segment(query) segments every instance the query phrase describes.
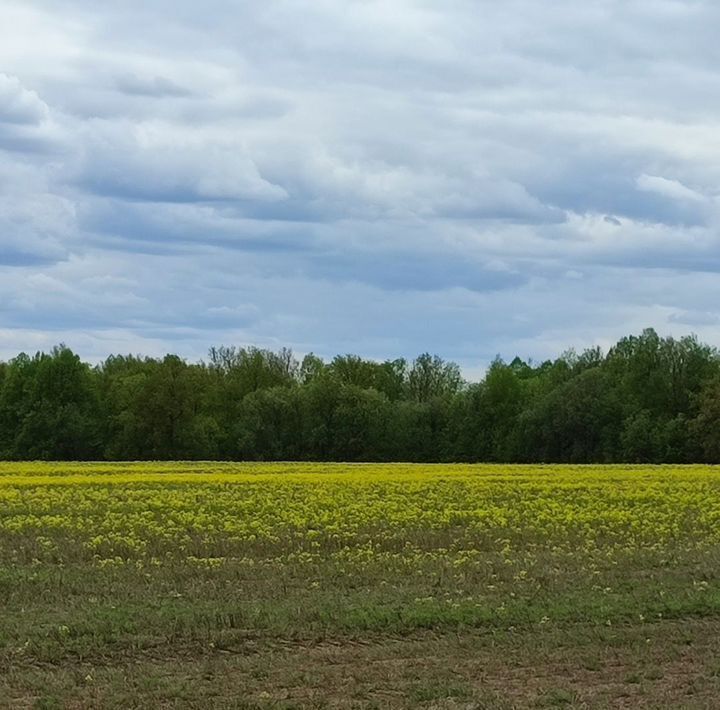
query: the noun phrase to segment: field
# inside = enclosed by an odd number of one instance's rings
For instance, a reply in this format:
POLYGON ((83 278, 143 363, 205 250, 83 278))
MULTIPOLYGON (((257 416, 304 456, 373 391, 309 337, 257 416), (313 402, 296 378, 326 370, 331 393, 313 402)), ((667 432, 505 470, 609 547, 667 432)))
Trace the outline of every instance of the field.
POLYGON ((527 466, 155 463, 151 464, 93 464, 3 463, 0 472, 0 707, 17 708, 315 708, 716 707, 720 686, 720 470, 711 467, 527 466))

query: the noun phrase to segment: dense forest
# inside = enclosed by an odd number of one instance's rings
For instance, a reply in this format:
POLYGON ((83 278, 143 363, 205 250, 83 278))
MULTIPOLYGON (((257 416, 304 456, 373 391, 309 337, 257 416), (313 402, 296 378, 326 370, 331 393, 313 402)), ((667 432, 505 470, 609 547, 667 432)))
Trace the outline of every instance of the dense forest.
POLYGON ((63 345, 33 356, 22 354, 0 366, 0 457, 7 459, 219 459, 376 461, 631 462, 720 462, 720 354, 694 337, 661 338, 650 328, 638 336, 625 337, 606 353, 596 348, 578 354, 570 350, 555 360, 534 364, 517 358, 508 363, 496 358, 480 383, 465 382, 457 365, 426 353, 413 360, 377 362, 350 355, 338 356, 328 363, 311 354, 298 361, 289 350, 223 347, 210 349, 208 360, 192 364, 172 354, 160 359, 115 355, 92 367, 63 345))

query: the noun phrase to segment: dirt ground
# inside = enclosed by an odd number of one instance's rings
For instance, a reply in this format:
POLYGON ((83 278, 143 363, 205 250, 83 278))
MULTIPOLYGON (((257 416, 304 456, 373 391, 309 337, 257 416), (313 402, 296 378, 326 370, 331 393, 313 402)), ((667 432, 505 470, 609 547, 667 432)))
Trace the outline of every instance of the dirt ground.
POLYGON ((424 632, 405 637, 371 636, 299 641, 265 640, 253 637, 231 649, 179 649, 173 657, 131 654, 88 662, 47 666, 15 664, 0 675, 0 708, 206 708, 271 709, 427 708, 454 710, 555 707, 584 708, 720 708, 720 621, 691 619, 612 627, 575 625, 559 628, 510 629, 499 632, 476 630, 453 633, 424 632))

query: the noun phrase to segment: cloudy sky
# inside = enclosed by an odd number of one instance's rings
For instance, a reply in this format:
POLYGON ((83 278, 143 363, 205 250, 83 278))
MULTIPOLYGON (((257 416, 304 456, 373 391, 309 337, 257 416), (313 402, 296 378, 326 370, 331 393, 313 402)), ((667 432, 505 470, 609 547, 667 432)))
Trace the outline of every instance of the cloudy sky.
POLYGON ((412 356, 427 349, 460 362, 469 374, 478 372, 497 353, 543 359, 571 346, 608 345, 619 337, 652 325, 664 334, 693 333, 720 346, 720 45, 720 4, 715 0, 432 0, 207 0, 127 0, 113 4, 86 0, 3 0, 0 4, 0 358, 64 343, 95 361, 112 352, 179 353, 195 360, 214 344, 287 346, 328 356, 349 351, 375 358, 412 356))

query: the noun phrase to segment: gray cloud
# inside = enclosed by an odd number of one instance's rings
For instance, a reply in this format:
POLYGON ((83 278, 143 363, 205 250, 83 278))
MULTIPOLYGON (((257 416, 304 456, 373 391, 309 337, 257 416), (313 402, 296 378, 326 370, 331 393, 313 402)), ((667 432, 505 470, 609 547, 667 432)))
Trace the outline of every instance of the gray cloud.
POLYGON ((677 323, 686 326, 713 326, 720 323, 720 313, 707 311, 693 311, 683 310, 669 315, 669 320, 673 323, 677 323))
POLYGON ((143 77, 131 74, 127 74, 116 77, 115 86, 123 93, 135 96, 152 97, 187 97, 192 95, 192 92, 169 79, 161 76, 143 77))
POLYGON ((499 352, 545 358, 570 345, 609 344, 616 337, 648 325, 676 334, 692 329, 720 346, 715 312, 720 266, 720 131, 720 47, 715 38, 720 8, 709 0, 632 0, 602 3, 450 0, 440 7, 418 0, 235 3, 218 0, 210 12, 187 0, 98 4, 83 0, 6 0, 0 10, 0 295, 0 355, 64 340, 94 358, 116 349, 159 353, 166 347, 196 358, 213 342, 289 345, 326 354, 352 350, 371 356, 411 355, 427 348, 458 359, 472 372, 499 352))

